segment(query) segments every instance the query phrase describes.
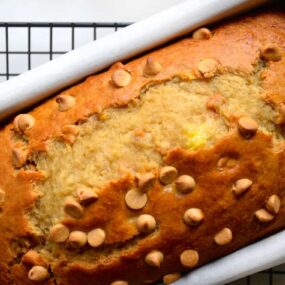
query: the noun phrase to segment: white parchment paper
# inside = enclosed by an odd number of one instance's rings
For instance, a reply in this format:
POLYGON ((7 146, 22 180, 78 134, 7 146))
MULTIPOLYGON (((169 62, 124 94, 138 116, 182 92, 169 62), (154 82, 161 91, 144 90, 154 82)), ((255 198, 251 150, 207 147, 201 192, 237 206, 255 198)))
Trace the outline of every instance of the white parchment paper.
MULTIPOLYGON (((138 23, 132 25, 109 36, 80 48, 50 62, 23 74, 7 82, 0 84, 0 120, 15 112, 44 98, 60 89, 69 85, 120 60, 126 59, 148 49, 152 48, 173 38, 191 31, 198 27, 212 22, 222 18, 267 2, 266 0, 189 0, 138 23)), ((212 285, 223 284, 256 272, 285 262, 285 230, 270 237, 239 250, 236 252, 195 270, 176 283, 180 285, 212 285)))
POLYGON ((285 231, 283 231, 278 233, 253 244, 245 247, 237 251, 218 260, 201 267, 201 268, 195 270, 178 281, 174 284, 181 285, 221 285, 269 268, 285 263, 285 231))
POLYGON ((21 75, 9 81, 0 84, 0 120, 15 112, 36 102, 44 98, 62 88, 72 84, 86 76, 98 71, 117 61, 133 56, 167 41, 175 37, 186 33, 202 25, 204 25, 233 14, 267 2, 266 0, 188 0, 158 14, 130 26, 102 39, 80 48, 21 75))

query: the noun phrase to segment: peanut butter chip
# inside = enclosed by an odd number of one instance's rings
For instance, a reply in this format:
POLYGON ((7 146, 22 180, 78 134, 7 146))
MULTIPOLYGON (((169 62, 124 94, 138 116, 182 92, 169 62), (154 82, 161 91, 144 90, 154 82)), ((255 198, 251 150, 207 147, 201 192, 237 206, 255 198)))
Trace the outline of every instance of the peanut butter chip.
POLYGON ((128 85, 129 85, 130 81, 131 81, 131 77, 130 73, 123 69, 117 69, 119 70, 115 70, 112 75, 111 80, 114 86, 119 87, 124 87, 128 85))
POLYGON ((75 142, 77 135, 78 137, 79 131, 78 126, 70 124, 69 125, 65 125, 62 129, 63 136, 65 140, 72 144, 75 142))
POLYGON ((197 208, 190 208, 184 213, 184 217, 183 218, 185 223, 190 226, 195 226, 200 224, 204 219, 204 214, 202 210, 197 208))
POLYGON ((110 284, 112 285, 128 285, 128 282, 124 281, 115 281, 110 284))
POLYGON ((165 185, 170 184, 177 178, 178 173, 176 168, 171 166, 164 166, 160 171, 159 180, 160 178, 161 183, 165 185))
POLYGON ((282 54, 281 50, 277 45, 273 44, 268 44, 262 48, 261 51, 261 58, 262 58, 269 61, 277 61, 281 60, 282 56, 282 54))
POLYGON ((260 209, 255 212, 255 216, 260 222, 265 223, 272 221, 274 219, 274 215, 273 215, 265 209, 260 209))
POLYGON ((71 247, 75 248, 79 248, 85 246, 87 242, 87 234, 81 231, 72 231, 69 236, 68 243, 69 243, 71 247))
POLYGON ((252 185, 252 181, 246 178, 242 178, 244 179, 240 179, 235 182, 232 189, 233 191, 237 196, 242 194, 248 190, 251 186, 252 185))
POLYGON ((150 57, 148 57, 146 63, 146 64, 144 68, 144 76, 154 76, 160 73, 162 69, 161 64, 159 62, 155 61, 150 57))
POLYGON ((225 97, 224 97, 218 92, 216 92, 214 93, 208 97, 206 105, 206 108, 211 111, 218 113, 220 112, 220 108, 226 101, 225 97))
POLYGON ((2 206, 4 204, 5 200, 5 193, 0 187, 0 206, 2 206))
POLYGON ((25 164, 27 160, 28 155, 28 151, 26 149, 22 148, 14 148, 12 151, 12 162, 15 168, 20 168, 25 165, 25 164))
POLYGON ((198 264, 199 260, 199 255, 197 251, 190 249, 183 251, 181 255, 180 256, 180 260, 182 265, 189 268, 195 267, 198 264))
POLYGON ((202 27, 204 28, 200 28, 193 32, 192 36, 194 40, 195 39, 199 40, 210 39, 212 37, 212 33, 208 28, 202 27))
POLYGON ((215 243, 221 246, 225 245, 231 242, 233 237, 231 229, 225 227, 215 235, 214 239, 215 243))
POLYGON ((178 273, 173 273, 165 275, 163 278, 163 284, 167 285, 171 284, 176 281, 180 279, 181 278, 181 274, 177 272, 178 273))
POLYGON ((93 230, 89 232, 88 232, 87 236, 88 244, 92 247, 98 247, 104 243, 106 236, 105 230, 98 228, 93 230))
POLYGON ((225 156, 223 157, 221 157, 218 161, 217 165, 217 169, 220 171, 228 170, 233 168, 235 167, 237 163, 236 159, 225 156))
POLYGON ((56 243, 62 243, 66 241, 68 239, 70 231, 69 230, 65 225, 62 224, 58 224, 54 226, 50 229, 50 240, 56 243))
POLYGON ((39 253, 34 250, 29 250, 29 251, 25 253, 22 257, 21 262, 26 266, 33 266, 35 265, 46 266, 46 262, 44 260, 40 255, 39 253))
POLYGON ((62 131, 63 134, 66 135, 72 134, 73 135, 78 135, 79 133, 79 131, 78 126, 70 124, 68 125, 63 126, 62 131))
POLYGON ((28 274, 28 278, 32 281, 42 281, 46 280, 49 276, 48 270, 44 267, 40 266, 33 266, 29 272, 28 274))
POLYGON ((98 198, 97 192, 96 194, 92 189, 91 189, 87 187, 82 186, 78 188, 76 192, 80 203, 81 204, 85 206, 95 202, 98 198))
POLYGON ((146 255, 145 260, 146 263, 150 266, 156 267, 160 267, 161 263, 162 264, 164 257, 163 253, 159 251, 155 250, 146 255))
POLYGON ((238 122, 238 126, 241 133, 244 137, 248 138, 252 137, 256 133, 258 129, 258 125, 256 121, 251 118, 247 117, 241 117, 238 122))
POLYGON ((149 190, 154 186, 156 179, 155 175, 152 173, 147 173, 143 174, 139 174, 137 175, 138 183, 138 189, 143 192, 147 192, 149 190))
POLYGON ((139 210, 143 208, 146 204, 148 199, 146 194, 136 190, 132 189, 133 190, 128 191, 125 196, 125 202, 127 206, 131 209, 135 210, 139 210))
POLYGON ((144 215, 140 215, 137 220, 136 223, 138 230, 143 233, 149 233, 153 231, 156 227, 156 221, 154 217, 150 215, 146 214, 142 214, 144 215))
POLYGON ((27 130, 33 127, 35 123, 35 120, 33 116, 28 114, 21 114, 17 116, 16 116, 13 122, 14 127, 15 131, 20 132, 18 133, 23 133, 27 130))
POLYGON ((74 199, 70 197, 69 197, 65 200, 64 209, 65 213, 70 216, 76 219, 78 219, 82 217, 84 210, 82 206, 74 199))
POLYGON ((178 177, 175 183, 176 187, 176 188, 179 192, 184 193, 184 194, 189 193, 193 191, 196 185, 195 181, 192 176, 186 175, 182 175, 178 177))
POLYGON ((273 214, 278 214, 278 213, 280 209, 280 199, 278 195, 274 195, 270 196, 266 203, 266 204, 265 208, 270 212, 273 214))
POLYGON ((58 104, 58 110, 62 112, 66 111, 70 109, 74 106, 76 102, 75 98, 69 95, 65 95, 61 94, 63 95, 58 95, 55 99, 58 104))
POLYGON ((198 70, 204 78, 209 78, 213 77, 216 73, 218 69, 219 65, 218 61, 214 59, 210 58, 206 58, 206 59, 201 60, 198 64, 197 68, 198 70))

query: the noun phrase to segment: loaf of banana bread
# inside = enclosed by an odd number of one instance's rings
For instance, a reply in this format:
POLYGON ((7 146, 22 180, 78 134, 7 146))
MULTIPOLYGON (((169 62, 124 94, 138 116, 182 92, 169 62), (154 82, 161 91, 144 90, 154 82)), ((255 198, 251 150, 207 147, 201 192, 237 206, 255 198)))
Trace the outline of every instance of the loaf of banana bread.
POLYGON ((285 113, 285 10, 279 6, 277 10, 267 8, 227 22, 210 29, 201 28, 185 38, 127 63, 115 63, 108 71, 89 77, 83 82, 67 89, 28 112, 16 115, 14 120, 0 129, 0 285, 50 284, 67 285, 134 285, 151 284, 161 281, 165 284, 170 284, 180 278, 182 274, 279 230, 285 228, 285 144, 284 135, 285 113))

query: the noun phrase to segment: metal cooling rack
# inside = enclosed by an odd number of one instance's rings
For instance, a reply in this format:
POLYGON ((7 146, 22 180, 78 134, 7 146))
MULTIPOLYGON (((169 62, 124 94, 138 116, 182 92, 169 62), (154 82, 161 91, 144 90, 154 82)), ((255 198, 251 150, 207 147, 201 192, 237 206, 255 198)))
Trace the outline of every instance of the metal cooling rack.
MULTIPOLYGON (((18 75, 23 72, 43 63, 51 60, 65 53, 86 43, 116 31, 121 28, 126 27, 130 23, 9 23, 0 23, 0 82, 7 80, 18 75)), ((229 285, 285 285, 285 264, 274 268, 255 274, 234 282, 229 285)))
MULTIPOLYGON (((23 72, 32 68, 32 64, 34 56, 42 56, 48 61, 77 47, 76 44, 76 34, 78 34, 78 30, 84 31, 89 30, 89 41, 97 39, 99 32, 106 31, 109 33, 116 31, 121 28, 126 27, 130 23, 0 23, 0 58, 0 77, 0 81, 8 80, 12 77, 16 76, 23 72), (38 50, 33 48, 33 43, 39 39, 32 36, 34 32, 39 30, 47 36, 46 42, 47 44, 44 49, 38 50), (61 30, 67 35, 66 40, 65 49, 56 50, 55 33, 61 30), (14 62, 16 58, 22 57, 21 61, 26 57, 26 63, 25 70, 19 69, 19 66, 15 68, 16 64, 14 62), (19 35, 20 34, 21 39, 15 40, 15 33, 19 35), (24 45, 20 44, 21 48, 20 50, 17 46, 21 40, 24 45), (22 72, 17 72, 17 70, 21 70, 22 72), (4 63, 5 68, 2 67, 4 63)), ((40 34, 36 33, 38 37, 40 34)), ((40 63, 43 63, 43 59, 40 63)))

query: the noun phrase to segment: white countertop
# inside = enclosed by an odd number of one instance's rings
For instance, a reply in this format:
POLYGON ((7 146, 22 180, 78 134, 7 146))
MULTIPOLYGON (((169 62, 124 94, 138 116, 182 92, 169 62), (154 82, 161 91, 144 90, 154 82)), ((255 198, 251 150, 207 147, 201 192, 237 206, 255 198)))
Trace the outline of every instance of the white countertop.
POLYGON ((79 22, 100 22, 104 21, 119 22, 134 22, 144 18, 184 0, 145 0, 141 1, 135 0, 0 0, 0 21, 3 22, 9 21, 28 22, 79 22))

